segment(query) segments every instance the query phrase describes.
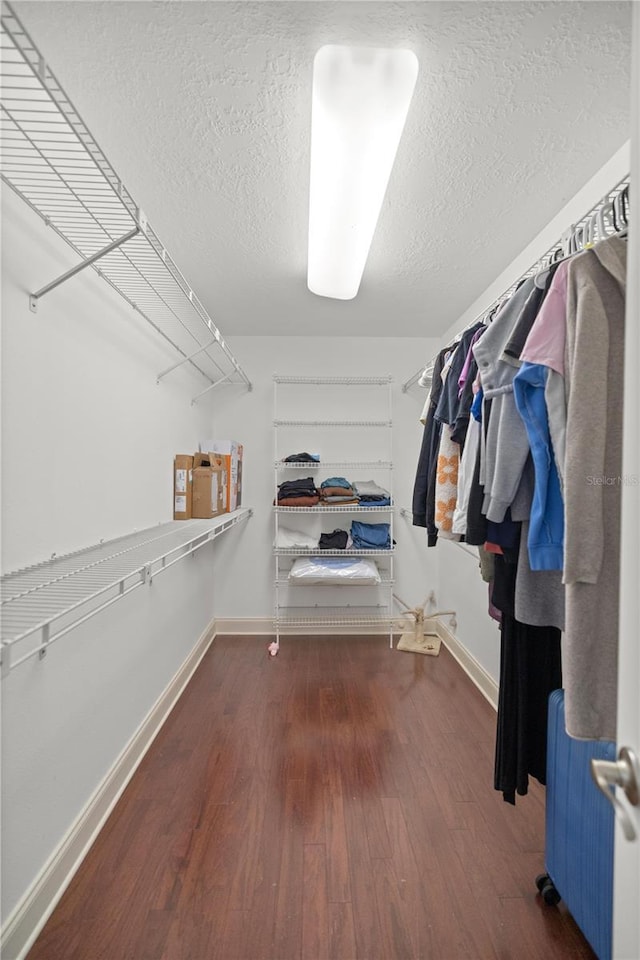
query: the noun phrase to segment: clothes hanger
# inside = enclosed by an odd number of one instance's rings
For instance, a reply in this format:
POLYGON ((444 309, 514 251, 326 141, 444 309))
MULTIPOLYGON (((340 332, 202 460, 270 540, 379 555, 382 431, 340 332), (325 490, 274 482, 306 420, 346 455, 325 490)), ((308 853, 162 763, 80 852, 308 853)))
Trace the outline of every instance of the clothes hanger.
POLYGON ((614 205, 610 200, 603 204, 597 214, 598 220, 598 231, 600 239, 604 239, 608 234, 610 229, 616 234, 617 229, 614 205))
POLYGON ((616 233, 628 227, 628 184, 621 192, 614 197, 613 204, 614 217, 616 228, 616 233))

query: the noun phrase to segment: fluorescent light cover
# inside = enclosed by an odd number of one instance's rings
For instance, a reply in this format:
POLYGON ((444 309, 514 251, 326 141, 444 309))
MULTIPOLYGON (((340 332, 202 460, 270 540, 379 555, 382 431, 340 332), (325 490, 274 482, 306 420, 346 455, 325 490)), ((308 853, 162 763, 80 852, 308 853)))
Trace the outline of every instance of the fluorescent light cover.
POLYGON ((314 59, 312 108, 308 288, 317 295, 341 299, 352 299, 357 293, 417 79, 418 61, 414 53, 408 50, 327 45, 319 49, 314 59))

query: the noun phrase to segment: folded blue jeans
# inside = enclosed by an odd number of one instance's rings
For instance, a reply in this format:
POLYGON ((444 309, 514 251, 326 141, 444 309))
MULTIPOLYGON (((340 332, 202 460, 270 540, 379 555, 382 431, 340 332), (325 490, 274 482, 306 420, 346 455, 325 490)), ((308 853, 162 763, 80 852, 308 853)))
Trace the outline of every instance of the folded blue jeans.
POLYGON ((391 545, 390 542, 390 523, 371 524, 358 521, 353 521, 351 527, 351 535, 354 548, 359 549, 389 549, 391 545))

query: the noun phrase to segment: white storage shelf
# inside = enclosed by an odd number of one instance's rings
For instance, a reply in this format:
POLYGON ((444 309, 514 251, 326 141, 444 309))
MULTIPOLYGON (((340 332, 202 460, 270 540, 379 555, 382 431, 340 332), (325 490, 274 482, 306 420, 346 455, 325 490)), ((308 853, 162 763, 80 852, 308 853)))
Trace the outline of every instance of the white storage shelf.
POLYGON ((79 625, 139 587, 150 583, 174 564, 192 555, 222 534, 251 516, 252 509, 241 508, 233 512, 208 520, 172 521, 149 528, 23 569, 5 575, 0 579, 2 675, 34 656, 44 656, 49 645, 79 625))
POLYGON ((314 461, 288 462, 284 460, 279 460, 275 462, 275 468, 285 470, 302 470, 319 469, 321 470, 332 469, 383 470, 387 471, 392 469, 392 465, 391 461, 328 461, 324 462, 314 461))
MULTIPOLYGON (((302 581, 298 582, 288 577, 282 577, 274 583, 280 587, 292 587, 297 591, 301 591, 307 589, 315 589, 319 587, 335 588, 340 589, 343 587, 350 587, 355 586, 347 581, 343 584, 328 583, 326 584, 319 582, 312 585, 306 584, 302 581)), ((378 586, 386 586, 393 585, 394 581, 383 576, 379 584, 357 584, 364 589, 374 589, 378 586)))
POLYGON ((284 548, 274 547, 274 556, 279 557, 331 556, 332 557, 365 557, 380 558, 392 556, 395 552, 394 548, 377 550, 375 549, 368 550, 364 549, 322 550, 318 548, 311 549, 299 548, 284 548))
POLYGON ((392 420, 290 420, 274 419, 274 426, 279 427, 327 428, 392 428, 392 420))
POLYGON ((312 507, 278 506, 274 506, 274 512, 279 513, 291 513, 301 515, 310 514, 314 515, 323 514, 354 513, 361 514, 389 513, 393 511, 393 506, 371 507, 365 507, 357 504, 329 505, 320 504, 312 507))
MULTIPOLYGON (((318 524, 317 517, 347 515, 365 522, 368 514, 372 523, 389 522, 390 537, 393 544, 393 530, 391 377, 300 377, 274 376, 274 462, 276 491, 281 473, 305 471, 314 477, 341 470, 356 483, 375 471, 386 474, 379 484, 389 491, 390 506, 365 506, 355 503, 303 507, 274 505, 275 541, 277 545, 279 519, 285 514, 288 522, 293 516, 318 524), (320 461, 289 462, 283 458, 296 448, 291 439, 297 429, 300 445, 297 449, 321 454, 320 461), (321 419, 313 416, 315 406, 328 415, 321 419), (317 388, 332 387, 328 395, 317 388), (290 420, 286 414, 294 412, 299 416, 290 420), (314 436, 320 440, 320 447, 315 449, 314 436), (353 415, 347 418, 340 416, 343 411, 353 415), (295 384, 299 391, 287 392, 295 384), (288 449, 281 449, 286 441, 288 449)), ((346 628, 386 625, 392 642, 393 610, 392 590, 394 549, 358 549, 328 550, 278 547, 274 545, 275 574, 274 625, 276 633, 275 650, 279 648, 281 632, 313 627, 346 628), (380 584, 315 584, 293 583, 288 576, 291 560, 298 557, 376 558, 382 578, 380 584), (328 604, 307 604, 319 585, 328 604)))
POLYGON ((193 397, 193 402, 217 385, 233 383, 252 386, 206 310, 110 164, 10 5, 3 1, 1 50, 2 110, 0 128, 3 181, 14 190, 75 253, 78 263, 59 278, 42 277, 43 286, 30 294, 31 310, 37 310, 40 299, 87 267, 95 269, 176 351, 176 362, 157 374, 158 381, 182 364, 187 364, 209 384, 193 397))
POLYGON ((380 377, 343 377, 339 376, 333 377, 295 376, 286 375, 274 375, 273 380, 275 384, 291 384, 310 385, 331 386, 335 385, 352 386, 362 386, 366 385, 379 386, 388 386, 393 383, 393 378, 388 375, 380 377))

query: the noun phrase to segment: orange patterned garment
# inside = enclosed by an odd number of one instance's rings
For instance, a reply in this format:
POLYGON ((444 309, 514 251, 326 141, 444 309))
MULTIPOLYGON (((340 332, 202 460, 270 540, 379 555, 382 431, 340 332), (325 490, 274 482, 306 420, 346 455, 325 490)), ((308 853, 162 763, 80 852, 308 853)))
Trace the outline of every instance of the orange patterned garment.
POLYGON ((453 517, 457 502, 458 473, 460 458, 460 446, 451 439, 451 429, 449 425, 443 424, 437 466, 435 501, 435 522, 440 536, 449 539, 460 540, 460 535, 452 533, 453 517))

